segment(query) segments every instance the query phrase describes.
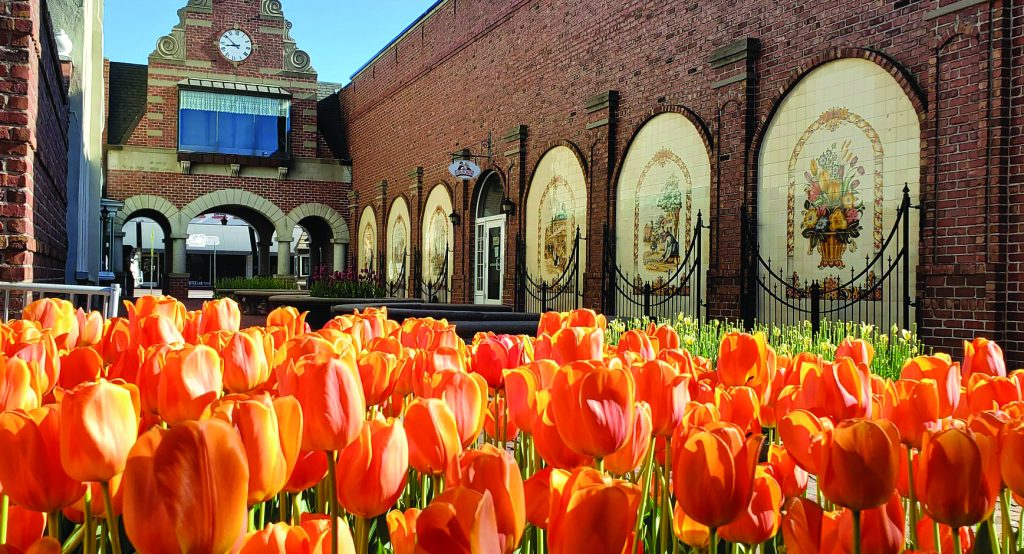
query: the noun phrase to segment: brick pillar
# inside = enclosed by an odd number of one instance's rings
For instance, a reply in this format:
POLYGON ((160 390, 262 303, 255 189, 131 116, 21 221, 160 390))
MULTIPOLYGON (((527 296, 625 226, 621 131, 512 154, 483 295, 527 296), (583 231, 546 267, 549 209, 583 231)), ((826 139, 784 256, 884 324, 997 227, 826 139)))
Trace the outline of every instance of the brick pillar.
POLYGON ((746 250, 757 246, 747 244, 742 228, 741 212, 747 208, 756 214, 757 191, 756 170, 750 165, 756 157, 754 152, 745 155, 755 133, 757 85, 756 61, 760 51, 759 40, 752 38, 742 38, 714 51, 709 61, 715 79, 712 86, 719 98, 713 130, 714 148, 711 153, 712 183, 711 213, 705 218, 710 224, 710 255, 707 283, 707 317, 731 319, 755 315, 756 305, 744 305, 742 298, 744 273, 743 261, 746 250))
POLYGON ((583 153, 589 159, 587 180, 589 186, 588 198, 587 229, 581 230, 587 240, 580 246, 586 249, 581 255, 586 257, 586 268, 583 280, 583 307, 603 309, 605 276, 604 259, 604 222, 613 220, 612 210, 614 185, 612 181, 618 152, 616 141, 619 94, 612 89, 590 97, 585 103, 587 142, 583 147, 589 150, 583 153))

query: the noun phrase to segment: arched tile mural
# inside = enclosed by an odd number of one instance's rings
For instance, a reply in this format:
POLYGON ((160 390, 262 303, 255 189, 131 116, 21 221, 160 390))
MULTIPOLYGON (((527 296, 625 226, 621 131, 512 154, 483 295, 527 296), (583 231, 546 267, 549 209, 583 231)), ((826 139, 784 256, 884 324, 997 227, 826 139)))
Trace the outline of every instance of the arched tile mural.
MULTIPOLYGON (((428 283, 434 282, 445 268, 446 257, 450 267, 451 257, 450 252, 454 244, 454 233, 449 217, 452 212, 452 202, 446 186, 438 184, 430 192, 425 203, 422 218, 422 266, 423 282, 428 283)), ((449 266, 448 275, 452 275, 449 266)))
POLYGON ((379 269, 377 234, 377 222, 375 214, 371 206, 367 206, 363 211, 360 219, 358 235, 358 272, 368 271, 376 273, 379 269))
MULTIPOLYGON (((622 272, 637 283, 650 282, 655 288, 675 276, 690 244, 694 237, 698 214, 702 214, 704 225, 708 224, 710 212, 710 160, 706 144, 693 122, 679 113, 664 113, 651 118, 634 136, 620 171, 616 200, 616 260, 622 272)), ((702 272, 707 268, 709 240, 703 240, 702 272)))
MULTIPOLYGON (((534 279, 554 280, 563 274, 571 258, 578 228, 583 237, 586 232, 587 197, 586 180, 583 168, 572 149, 566 146, 558 146, 548 151, 539 162, 532 179, 526 204, 525 242, 527 267, 534 279)), ((578 279, 582 279, 586 261, 585 245, 581 244, 579 256, 580 261, 578 279)))
MULTIPOLYGON (((827 288, 849 280, 854 274, 862 271, 881 249, 896 220, 905 185, 909 187, 912 203, 919 202, 920 154, 920 125, 917 113, 902 88, 885 69, 867 60, 850 58, 826 63, 807 74, 782 101, 766 132, 759 154, 758 227, 761 257, 769 259, 800 287, 817 279, 827 288)), ((911 209, 910 267, 918 265, 917 211, 911 209)), ((868 271, 867 280, 879 277, 868 271)))
POLYGON ((389 213, 386 231, 387 240, 386 275, 388 281, 394 282, 404 275, 407 279, 409 275, 410 236, 410 227, 411 221, 408 206, 405 200, 400 197, 393 202, 389 213))

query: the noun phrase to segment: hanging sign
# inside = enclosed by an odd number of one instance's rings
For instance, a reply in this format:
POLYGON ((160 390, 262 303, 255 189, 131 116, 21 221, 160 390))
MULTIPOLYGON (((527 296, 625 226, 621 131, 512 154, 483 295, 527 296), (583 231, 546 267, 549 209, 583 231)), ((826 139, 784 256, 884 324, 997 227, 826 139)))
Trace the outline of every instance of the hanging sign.
POLYGON ((464 181, 475 179, 480 175, 481 171, 480 167, 471 161, 467 160, 457 160, 449 166, 449 170, 452 175, 457 178, 464 181))
POLYGON ((208 246, 220 246, 220 237, 202 234, 190 234, 186 240, 187 246, 194 248, 204 248, 208 246))

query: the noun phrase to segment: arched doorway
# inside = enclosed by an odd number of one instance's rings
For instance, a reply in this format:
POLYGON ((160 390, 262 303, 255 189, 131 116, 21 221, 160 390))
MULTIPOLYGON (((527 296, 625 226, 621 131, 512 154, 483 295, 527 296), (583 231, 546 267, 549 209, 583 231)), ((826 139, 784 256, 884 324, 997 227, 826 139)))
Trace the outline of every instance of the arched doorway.
POLYGON ((504 189, 499 175, 495 171, 484 176, 480 185, 474 212, 475 218, 475 234, 476 240, 474 261, 474 304, 502 304, 504 289, 506 230, 506 216, 501 210, 501 204, 504 197, 504 189))

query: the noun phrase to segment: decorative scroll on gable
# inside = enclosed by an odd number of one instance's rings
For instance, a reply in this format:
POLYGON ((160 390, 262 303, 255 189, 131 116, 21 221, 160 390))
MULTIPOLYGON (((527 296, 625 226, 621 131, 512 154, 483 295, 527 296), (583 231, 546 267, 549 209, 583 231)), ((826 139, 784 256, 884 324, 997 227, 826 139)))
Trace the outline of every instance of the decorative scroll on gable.
POLYGON ((311 59, 308 53, 303 50, 297 48, 297 42, 291 37, 290 32, 293 24, 289 21, 285 21, 285 34, 283 39, 284 61, 283 69, 287 71, 305 73, 314 73, 316 72, 311 63, 311 59))
POLYGON ((283 18, 283 12, 281 0, 261 0, 261 16, 275 18, 283 18))
MULTIPOLYGON (((171 60, 185 60, 186 56, 186 25, 185 21, 187 12, 196 4, 202 3, 204 0, 191 0, 186 8, 178 9, 179 23, 172 28, 170 34, 163 36, 157 41, 156 48, 150 57, 171 60)), ((212 0, 205 0, 206 5, 212 0)))
POLYGON ((212 11, 212 0, 189 0, 187 5, 187 9, 191 11, 202 12, 208 12, 212 11))

